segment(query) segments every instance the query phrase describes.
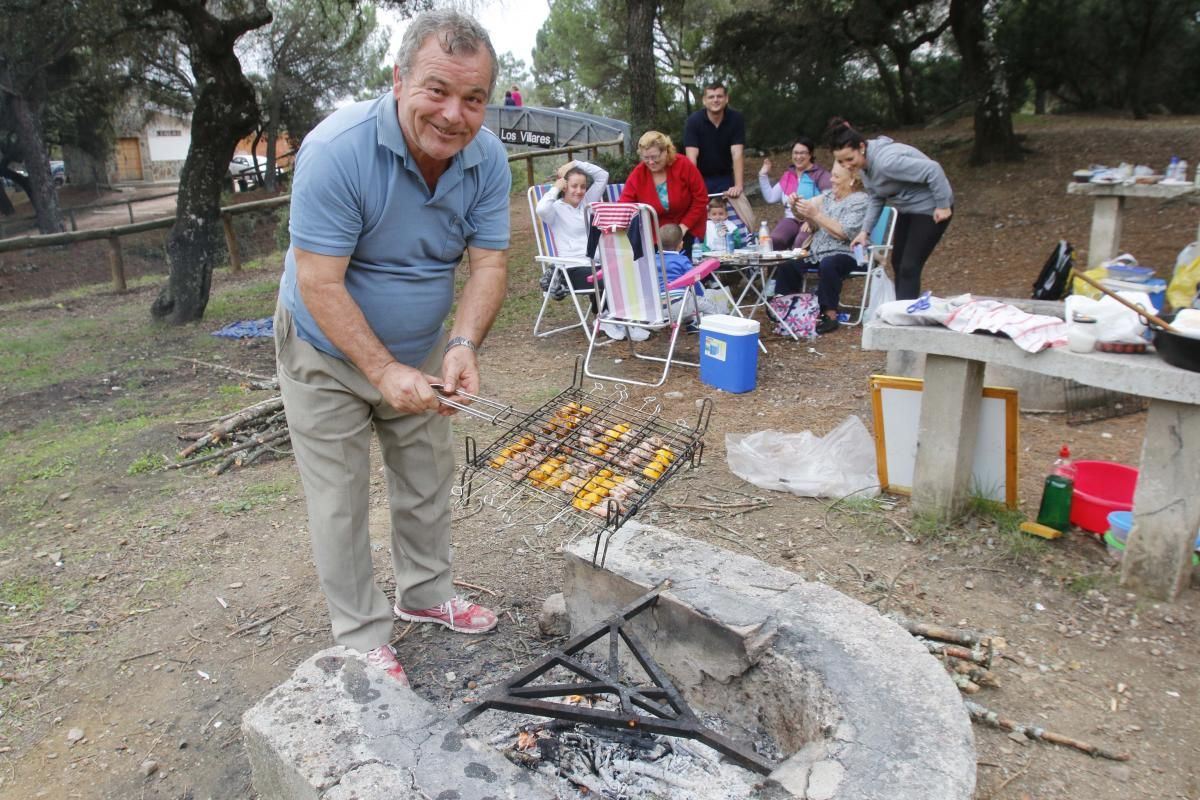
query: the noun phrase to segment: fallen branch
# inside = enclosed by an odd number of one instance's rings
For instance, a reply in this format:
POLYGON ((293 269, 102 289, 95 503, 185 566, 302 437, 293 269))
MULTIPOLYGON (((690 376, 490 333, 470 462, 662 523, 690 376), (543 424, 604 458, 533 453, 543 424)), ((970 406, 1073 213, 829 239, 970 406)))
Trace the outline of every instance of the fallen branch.
POLYGON ((175 356, 168 356, 170 358, 192 364, 211 368, 250 378, 254 380, 271 382, 276 379, 271 376, 265 376, 222 365, 190 358, 175 356))
POLYGON ((919 636, 918 640, 922 642, 930 653, 959 659, 972 662, 990 668, 992 657, 991 652, 976 648, 966 648, 961 646, 925 639, 919 636))
POLYGON ((285 429, 265 435, 254 435, 247 441, 227 447, 215 452, 173 464, 165 465, 169 469, 178 469, 218 459, 243 450, 280 441, 290 435, 289 430, 285 429))
POLYGON ((1128 753, 1115 753, 1079 740, 1049 731, 1037 726, 1020 723, 1001 717, 995 712, 969 700, 964 700, 964 705, 973 721, 1022 735, 1031 740, 1048 742, 1076 749, 1089 755, 1117 761, 1129 761, 1132 756, 1128 753))
POLYGON ((243 625, 227 635, 227 639, 253 630, 268 622, 272 621, 290 610, 290 606, 283 606, 276 612, 268 616, 243 625))
POLYGON ((459 580, 454 580, 453 585, 465 588, 484 592, 493 596, 499 596, 498 593, 485 587, 459 580))

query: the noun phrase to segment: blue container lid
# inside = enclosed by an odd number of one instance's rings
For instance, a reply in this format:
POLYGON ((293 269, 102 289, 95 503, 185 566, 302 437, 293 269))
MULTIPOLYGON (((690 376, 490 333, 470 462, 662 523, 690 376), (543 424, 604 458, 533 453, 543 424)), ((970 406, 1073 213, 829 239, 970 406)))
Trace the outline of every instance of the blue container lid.
POLYGON ((1107 514, 1107 520, 1110 528, 1123 534, 1121 538, 1128 534, 1132 527, 1132 523, 1133 519, 1131 511, 1114 511, 1107 514))

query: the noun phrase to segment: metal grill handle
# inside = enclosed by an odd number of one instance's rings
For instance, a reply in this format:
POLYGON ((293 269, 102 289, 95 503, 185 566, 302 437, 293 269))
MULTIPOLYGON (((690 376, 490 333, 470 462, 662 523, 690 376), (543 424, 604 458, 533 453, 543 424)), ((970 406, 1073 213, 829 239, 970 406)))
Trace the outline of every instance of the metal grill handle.
POLYGON ((519 412, 510 405, 505 405, 497 401, 465 392, 460 389, 451 394, 470 400, 473 405, 467 405, 452 399, 442 383, 431 383, 431 387, 437 394, 439 403, 456 409, 468 415, 496 424, 506 421, 511 417, 515 415, 525 416, 525 412, 519 412))

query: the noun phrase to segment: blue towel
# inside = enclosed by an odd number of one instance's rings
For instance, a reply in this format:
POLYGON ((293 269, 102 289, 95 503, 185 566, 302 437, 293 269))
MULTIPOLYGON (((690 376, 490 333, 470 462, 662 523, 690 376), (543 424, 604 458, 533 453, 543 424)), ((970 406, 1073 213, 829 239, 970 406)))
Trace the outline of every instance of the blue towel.
POLYGON ((244 320, 231 323, 211 333, 215 336, 234 339, 257 337, 273 337, 273 321, 271 317, 255 320, 244 320))

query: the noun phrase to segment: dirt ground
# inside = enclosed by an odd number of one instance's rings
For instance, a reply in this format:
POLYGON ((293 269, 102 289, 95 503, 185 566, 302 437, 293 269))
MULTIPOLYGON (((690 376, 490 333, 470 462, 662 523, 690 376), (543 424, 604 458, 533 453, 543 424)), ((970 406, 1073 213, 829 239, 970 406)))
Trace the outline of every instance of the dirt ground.
MULTIPOLYGON (((239 376, 179 359, 196 359, 259 374, 273 373, 271 342, 210 340, 206 333, 231 320, 270 313, 275 264, 239 278, 218 274, 212 311, 202 325, 168 330, 144 322, 156 287, 39 299, 0 307, 0 341, 15 342, 0 364, 0 682, 0 798, 226 799, 255 797, 239 729, 240 715, 314 652, 330 645, 327 612, 311 566, 303 500, 294 466, 287 457, 215 477, 202 470, 141 470, 180 449, 178 421, 211 417, 269 396, 239 387, 239 376), (41 375, 33 340, 82 330, 41 375)), ((766 492, 739 480, 725 466, 725 435, 769 429, 826 433, 852 413, 872 427, 868 376, 884 371, 884 354, 862 351, 853 327, 799 346, 768 336, 755 392, 736 396, 715 392, 686 369, 675 369, 661 391, 631 390, 634 401, 653 395, 665 418, 694 421, 699 397, 715 402, 701 467, 680 474, 638 518, 796 571, 889 612, 1004 636, 1009 648, 995 668, 1001 683, 972 697, 1005 716, 1132 755, 1121 764, 975 726, 979 799, 1134 798, 1200 799, 1198 592, 1192 589, 1171 605, 1142 600, 1117 586, 1118 570, 1096 538, 1077 530, 1053 544, 1020 536, 1003 517, 980 512, 951 527, 929 530, 913 519, 902 496, 881 504, 851 504, 766 492), (743 502, 762 497, 766 508, 745 513, 697 508, 743 502)), ((956 189, 955 219, 926 270, 926 289, 1024 297, 1047 254, 1061 236, 1085 248, 1092 205, 1063 193, 1070 171, 1092 162, 1136 161, 1159 165, 1198 140, 1200 119, 1141 122, 1100 118, 1051 118, 1021 121, 1029 156, 1020 164, 969 169, 964 126, 897 134, 942 160, 956 189)), ((541 600, 561 589, 560 537, 487 512, 458 515, 452 540, 463 593, 497 608, 503 622, 493 636, 473 637, 396 625, 400 653, 418 694, 449 711, 554 645, 537 634, 541 600)), ((568 386, 585 339, 574 332, 537 340, 529 335, 535 296, 529 225, 523 199, 513 197, 512 299, 483 351, 484 394, 530 409, 568 386)), ((1070 427, 1061 414, 1020 415, 1019 481, 1022 512, 1035 514, 1043 477, 1064 442, 1078 457, 1138 463, 1144 414, 1070 427)), ((1196 208, 1135 201, 1127 206, 1123 246, 1164 274, 1196 230, 1196 208)), ((371 515, 379 582, 388 589, 385 486, 374 470, 371 515)), ((456 432, 489 443, 499 432, 480 421, 460 420, 456 432)), ((45 298, 36 286, 18 286, 13 297, 45 298)), ((605 354, 624 359, 620 343, 605 354)))

